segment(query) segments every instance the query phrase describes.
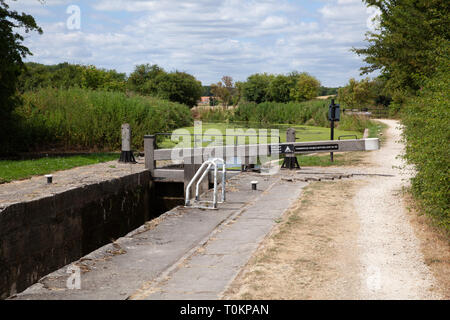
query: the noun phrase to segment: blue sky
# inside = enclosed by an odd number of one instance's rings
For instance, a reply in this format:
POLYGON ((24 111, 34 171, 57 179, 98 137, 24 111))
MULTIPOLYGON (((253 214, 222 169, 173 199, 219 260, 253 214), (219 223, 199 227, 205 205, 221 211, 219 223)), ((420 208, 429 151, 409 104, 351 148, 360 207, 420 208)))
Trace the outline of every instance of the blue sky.
POLYGON ((365 47, 365 33, 369 31, 373 11, 366 7, 361 0, 219 0, 187 0, 183 1, 167 0, 99 0, 95 1, 79 0, 6 0, 12 8, 32 14, 44 31, 44 35, 27 34, 25 43, 34 54, 25 60, 49 64, 54 64, 66 61, 72 63, 87 64, 128 73, 132 72, 135 65, 145 63, 158 64, 168 71, 180 70, 192 74, 205 85, 219 81, 223 75, 232 76, 235 81, 244 81, 250 74, 265 72, 279 74, 295 70, 308 72, 316 77, 326 86, 342 86, 352 77, 359 79, 359 69, 363 64, 363 60, 349 50, 353 47, 365 47), (67 21, 71 15, 67 10, 72 4, 80 8, 80 29, 68 28, 67 21))

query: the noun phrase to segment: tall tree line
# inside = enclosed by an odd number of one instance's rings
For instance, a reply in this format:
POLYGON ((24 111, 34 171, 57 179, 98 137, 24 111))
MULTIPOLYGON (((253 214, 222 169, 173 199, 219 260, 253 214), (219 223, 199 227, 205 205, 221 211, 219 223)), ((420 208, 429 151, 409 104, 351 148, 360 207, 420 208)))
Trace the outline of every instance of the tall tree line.
POLYGON ((24 64, 22 59, 31 54, 28 48, 23 45, 24 37, 16 29, 22 29, 27 33, 35 31, 42 34, 42 29, 37 25, 33 17, 24 13, 18 13, 17 11, 11 10, 4 0, 0 0, 0 95, 0 140, 2 148, 1 152, 7 152, 9 143, 13 137, 13 132, 14 121, 12 112, 16 106, 20 104, 20 97, 17 93, 18 79, 21 73, 24 69, 24 64))

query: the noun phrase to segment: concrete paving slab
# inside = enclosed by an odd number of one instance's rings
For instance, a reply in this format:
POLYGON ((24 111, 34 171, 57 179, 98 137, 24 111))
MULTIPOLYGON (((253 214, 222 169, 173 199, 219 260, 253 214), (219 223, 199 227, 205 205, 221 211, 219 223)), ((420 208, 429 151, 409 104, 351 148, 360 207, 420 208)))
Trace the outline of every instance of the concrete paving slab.
POLYGON ((222 224, 214 234, 210 237, 209 241, 164 278, 155 284, 156 292, 154 288, 140 294, 139 298, 151 300, 156 299, 199 299, 218 299, 258 247, 260 243, 276 223, 274 219, 280 217, 298 198, 305 183, 290 183, 290 192, 286 194, 286 183, 280 180, 265 190, 248 206, 237 215, 233 217, 226 223, 222 224), (271 218, 267 219, 266 211, 258 205, 262 202, 271 203, 277 203, 276 209, 271 210, 271 218), (283 195, 282 201, 278 201, 277 195, 283 195), (265 200, 270 197, 272 201, 265 200))
MULTIPOLYGON (((11 299, 106 299, 110 300, 133 299, 193 299, 197 300, 218 299, 248 260, 285 211, 297 200, 306 182, 286 181, 280 178, 287 172, 271 176, 263 176, 256 173, 244 173, 229 179, 227 183, 227 201, 219 206, 219 210, 207 210, 192 208, 178 207, 161 216, 156 226, 145 225, 110 244, 99 249, 77 261, 43 278, 36 284, 11 299), (77 266, 81 271, 81 288, 73 290, 67 289, 67 281, 71 274, 66 272, 70 266, 77 266), (251 191, 251 183, 254 179, 259 182, 257 191, 251 191)), ((213 198, 211 190, 202 195, 202 199, 213 198)))
MULTIPOLYGON (((254 215, 255 210, 262 212, 260 208, 250 209, 275 186, 281 182, 278 176, 262 177, 255 173, 248 173, 231 178, 228 183, 227 202, 219 205, 219 210, 207 210, 179 207, 161 216, 159 224, 149 230, 144 226, 108 245, 101 248, 73 263, 50 274, 31 287, 10 299, 127 299, 156 281, 169 270, 180 270, 171 276, 174 282, 167 282, 171 289, 172 294, 162 293, 151 295, 156 299, 171 299, 187 297, 177 289, 182 289, 190 293, 189 299, 216 298, 226 283, 230 281, 256 248, 259 242, 269 230, 273 220, 260 218, 256 223, 244 218, 246 213, 254 215), (67 281, 71 275, 67 269, 73 266, 80 268, 81 288, 72 290, 67 288, 67 281), (259 180, 258 191, 252 193, 250 181, 259 180), (179 264, 184 261, 190 266, 186 270, 180 269, 179 264), (198 249, 204 247, 208 250, 201 255, 195 254, 198 249), (216 237, 227 231, 231 233, 221 239, 216 237), (194 287, 190 279, 196 279, 194 287), (238 238, 239 233, 247 236, 238 238)), ((212 196, 210 191, 204 197, 212 196)))

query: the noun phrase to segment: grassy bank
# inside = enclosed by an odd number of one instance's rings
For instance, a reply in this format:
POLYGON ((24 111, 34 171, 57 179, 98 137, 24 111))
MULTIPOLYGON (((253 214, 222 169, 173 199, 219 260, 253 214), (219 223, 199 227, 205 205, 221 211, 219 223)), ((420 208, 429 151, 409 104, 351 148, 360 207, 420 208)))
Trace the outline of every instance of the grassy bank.
POLYGON ((49 157, 32 160, 24 160, 20 161, 14 160, 0 160, 0 183, 6 183, 15 180, 19 180, 29 178, 33 176, 49 174, 56 171, 71 169, 71 168, 88 165, 116 160, 119 158, 119 154, 105 153, 96 153, 94 154, 78 156, 60 157, 49 157))

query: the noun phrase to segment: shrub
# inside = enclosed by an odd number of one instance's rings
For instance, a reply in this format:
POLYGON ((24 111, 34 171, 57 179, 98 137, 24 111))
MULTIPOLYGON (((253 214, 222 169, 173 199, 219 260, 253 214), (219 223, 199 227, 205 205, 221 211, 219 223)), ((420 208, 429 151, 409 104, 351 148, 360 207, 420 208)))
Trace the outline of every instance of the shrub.
POLYGON ((200 118, 204 121, 213 122, 228 122, 232 117, 233 119, 233 111, 229 109, 225 109, 218 107, 215 107, 211 108, 203 108, 199 110, 199 114, 200 118))
POLYGON ((342 130, 352 130, 362 132, 364 132, 365 129, 370 127, 370 121, 369 117, 362 115, 342 115, 341 120, 338 124, 338 128, 342 130))
POLYGON ((252 103, 241 103, 234 113, 234 120, 241 121, 265 123, 305 124, 308 120, 313 119, 318 126, 327 126, 328 124, 327 117, 328 107, 325 102, 312 100, 307 102, 297 103, 294 102, 286 103, 265 102, 260 104, 252 103))
POLYGON ((138 96, 128 97, 125 93, 74 88, 66 89, 45 88, 37 91, 23 93, 24 104, 15 110, 16 114, 22 118, 21 127, 22 141, 29 142, 24 146, 41 149, 50 146, 54 146, 75 149, 84 149, 119 150, 121 145, 121 124, 129 123, 133 131, 133 149, 140 149, 143 144, 143 136, 147 134, 170 131, 179 127, 191 125, 193 120, 188 107, 184 105, 154 98, 138 96))
POLYGON ((404 107, 402 118, 405 126, 404 135, 406 146, 405 158, 409 163, 414 165, 417 172, 412 181, 412 193, 418 199, 423 210, 437 221, 445 229, 450 233, 450 219, 449 215, 450 203, 450 180, 449 176, 450 160, 450 154, 448 146, 450 139, 450 112, 448 104, 450 97, 450 68, 447 66, 439 71, 436 76, 427 82, 420 92, 418 96, 412 99, 404 107))

